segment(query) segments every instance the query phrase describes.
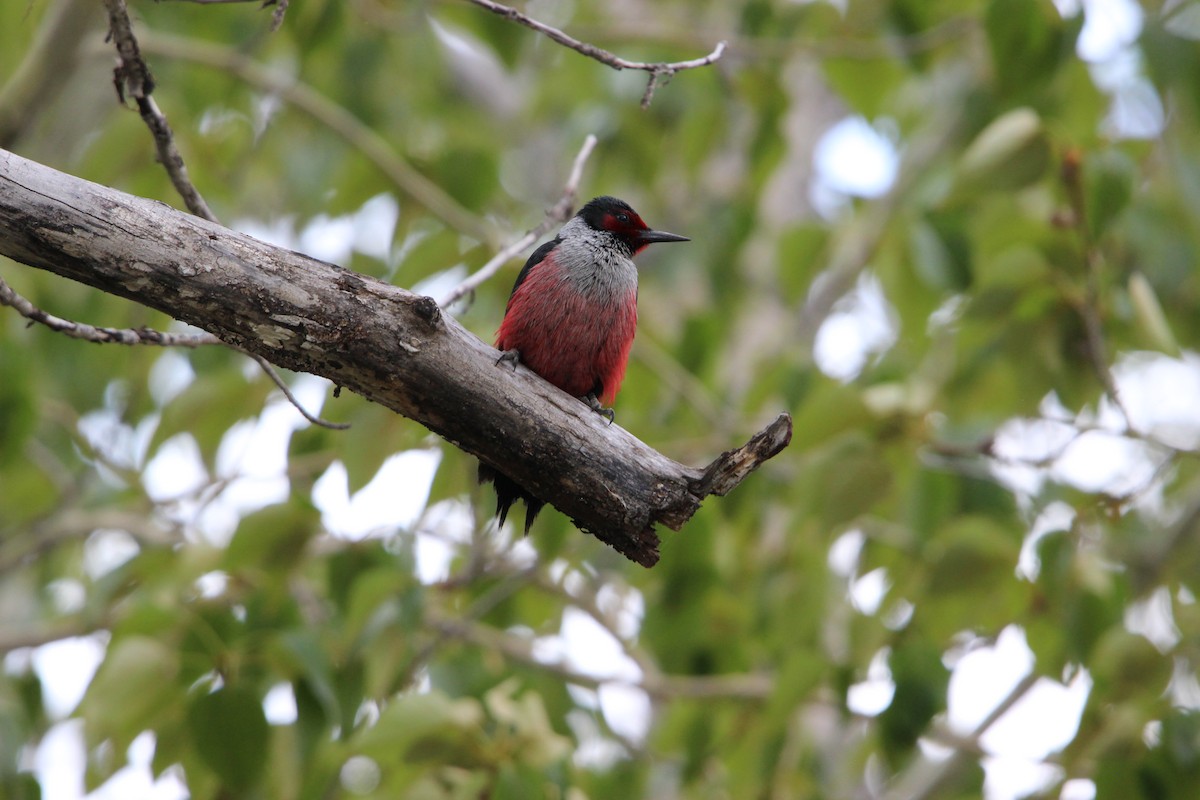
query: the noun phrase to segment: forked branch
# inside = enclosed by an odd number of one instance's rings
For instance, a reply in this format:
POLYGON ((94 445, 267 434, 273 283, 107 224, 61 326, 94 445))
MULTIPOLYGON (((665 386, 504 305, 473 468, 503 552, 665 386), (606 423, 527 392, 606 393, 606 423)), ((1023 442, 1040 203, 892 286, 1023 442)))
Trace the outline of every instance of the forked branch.
POLYGON ((627 60, 594 45, 579 40, 558 29, 534 19, 511 7, 488 0, 468 0, 474 4, 527 27, 544 35, 557 43, 618 70, 628 69, 648 72, 650 77, 641 102, 642 109, 649 106, 656 90, 662 81, 681 71, 710 65, 721 58, 726 48, 726 42, 720 41, 709 54, 698 58, 675 62, 644 62, 627 60))

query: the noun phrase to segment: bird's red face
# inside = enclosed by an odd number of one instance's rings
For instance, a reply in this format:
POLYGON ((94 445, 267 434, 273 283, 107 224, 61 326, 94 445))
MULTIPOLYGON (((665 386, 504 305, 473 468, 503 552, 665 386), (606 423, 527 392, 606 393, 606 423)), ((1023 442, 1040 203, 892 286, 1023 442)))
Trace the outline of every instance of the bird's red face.
POLYGON ((635 211, 628 209, 618 209, 605 212, 601 222, 602 227, 619 235, 630 236, 635 236, 641 231, 650 229, 635 211))
POLYGON ((650 229, 635 211, 630 210, 619 209, 605 212, 601 222, 602 228, 615 234, 629 245, 631 250, 635 254, 646 247, 650 243, 641 241, 641 235, 650 229))
POLYGON ((632 253, 636 254, 650 244, 656 242, 687 241, 686 237, 650 229, 637 212, 622 201, 607 197, 595 198, 581 210, 581 215, 593 228, 611 232, 628 246, 632 253))

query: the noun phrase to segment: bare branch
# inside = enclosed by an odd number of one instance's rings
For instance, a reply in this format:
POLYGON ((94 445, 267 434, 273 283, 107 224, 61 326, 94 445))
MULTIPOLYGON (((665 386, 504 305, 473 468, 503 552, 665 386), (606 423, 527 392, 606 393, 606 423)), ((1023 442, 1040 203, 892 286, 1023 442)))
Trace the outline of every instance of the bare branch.
MULTIPOLYGON (((94 326, 61 318, 44 311, 19 294, 0 277, 0 305, 9 306, 26 318, 70 337, 103 344, 140 345, 193 348, 202 346, 225 345, 221 340, 209 333, 169 333, 144 327, 137 329, 122 329, 94 326)), ((297 410, 312 424, 336 430, 343 430, 350 427, 350 423, 333 423, 314 416, 303 408, 283 380, 267 361, 259 356, 241 351, 256 362, 297 410)))
POLYGON ((897 210, 911 200, 910 194, 915 184, 927 174, 931 164, 945 155, 947 143, 953 141, 961 129, 965 105, 962 101, 969 89, 965 74, 950 76, 941 96, 947 101, 932 110, 919 131, 907 140, 898 176, 890 190, 885 196, 865 206, 832 234, 827 267, 812 283, 800 317, 799 343, 809 350, 820 327, 832 311, 837 301, 853 288, 860 274, 866 270, 894 220, 898 217, 897 210))
POLYGON ((1077 150, 1071 149, 1064 156, 1061 175, 1071 207, 1071 220, 1080 240, 1085 278, 1085 299, 1073 302, 1084 326, 1087 353, 1092 367, 1102 387, 1124 419, 1129 430, 1134 430, 1133 420, 1123 401, 1110 368, 1101 318, 1100 284, 1103 256, 1090 231, 1082 177, 1082 154, 1077 150))
POLYGON ((275 8, 272 17, 271 31, 274 32, 279 30, 282 25, 287 10, 289 5, 289 0, 263 0, 262 9, 274 4, 275 8))
POLYGON ((562 45, 618 70, 627 69, 650 72, 649 81, 641 102, 642 108, 647 108, 652 100, 655 91, 663 79, 668 79, 679 71, 707 66, 721 58, 726 48, 726 42, 722 41, 707 55, 699 58, 676 62, 641 62, 627 60, 594 45, 575 39, 562 31, 532 18, 511 7, 488 0, 468 0, 473 4, 525 26, 544 35, 562 45))
POLYGON ((261 90, 275 94, 329 128, 358 150, 403 192, 451 228, 480 242, 492 242, 494 235, 486 223, 461 205, 442 188, 422 174, 398 154, 389 142, 348 111, 294 76, 265 66, 230 48, 161 33, 144 35, 140 44, 145 52, 206 65, 234 75, 261 90))
POLYGON ((94 620, 89 624, 72 620, 46 623, 43 627, 20 629, 11 628, 0 631, 0 656, 17 649, 37 647, 67 638, 79 636, 94 632, 98 626, 94 620))
POLYGON ((968 760, 979 752, 979 742, 983 735, 1006 713, 1033 688, 1040 676, 1032 671, 1026 675, 976 727, 967 737, 956 737, 958 744, 949 756, 935 762, 922 757, 892 781, 887 792, 881 796, 886 800, 919 800, 940 796, 940 792, 967 764, 968 760))
POLYGON ((281 391, 285 397, 299 412, 306 420, 315 425, 334 430, 345 430, 351 427, 351 423, 335 423, 318 417, 310 413, 303 407, 279 374, 266 359, 255 354, 247 353, 248 356, 256 362, 281 391))
POLYGON ((708 466, 695 489, 702 497, 711 494, 723 496, 735 487, 762 463, 782 451, 790 442, 792 431, 791 417, 782 413, 776 420, 754 436, 742 447, 725 452, 708 466))
POLYGON ((0 254, 159 310, 208 330, 227 343, 289 369, 317 374, 415 420, 553 504, 579 526, 645 567, 659 560, 657 523, 679 530, 696 511, 709 491, 725 491, 788 442, 791 421, 785 414, 746 446, 719 458, 708 468, 687 467, 666 457, 523 367, 496 367, 498 352, 466 331, 433 300, 304 255, 270 245, 157 203, 84 181, 0 150, 0 254))
POLYGON ((569 220, 574 210, 574 204, 584 165, 589 157, 597 142, 596 136, 589 134, 576 157, 559 201, 547 211, 544 220, 517 240, 505 247, 479 269, 451 290, 438 304, 445 308, 473 291, 489 279, 512 258, 526 249, 548 232, 556 224, 560 224, 569 220))
POLYGON ((9 306, 34 323, 38 323, 69 337, 93 342, 134 346, 139 345, 148 345, 192 348, 213 345, 224 345, 221 341, 210 333, 170 333, 147 328, 131 329, 122 329, 94 326, 61 318, 44 311, 19 294, 0 277, 0 305, 9 306))
POLYGON ((674 675, 644 675, 638 680, 623 676, 600 677, 575 669, 569 662, 540 659, 534 654, 532 641, 471 620, 434 617, 429 625, 443 636, 460 640, 481 648, 495 651, 512 661, 553 675, 567 682, 590 689, 598 689, 607 684, 621 684, 640 688, 656 699, 761 700, 768 698, 775 689, 775 678, 768 674, 739 674, 696 676, 674 675))
POLYGON ((102 23, 102 10, 94 0, 54 0, 46 12, 20 62, 0 87, 0 147, 12 147, 23 137, 33 130, 41 112, 49 107, 76 73, 83 42, 92 38, 102 23))
POLYGON ((159 518, 139 508, 127 510, 109 510, 88 507, 84 510, 77 507, 57 506, 50 515, 36 520, 6 536, 0 543, 0 576, 32 563, 43 554, 66 542, 83 540, 100 528, 117 529, 127 533, 140 543, 158 546, 171 546, 178 542, 160 523, 159 518))
MULTIPOLYGON (((962 38, 978 30, 978 21, 968 15, 947 18, 923 30, 900 36, 893 31, 866 38, 815 36, 738 35, 725 31, 727 49, 736 52, 741 59, 759 62, 793 57, 796 53, 803 53, 815 60, 842 59, 865 61, 911 58, 962 38)), ((647 15, 626 14, 619 18, 593 24, 582 23, 574 28, 582 36, 590 38, 634 39, 674 48, 707 47, 713 36, 703 29, 654 20, 647 15)))
POLYGON ((151 132, 154 139, 158 157, 186 206, 193 214, 213 222, 218 221, 192 182, 181 154, 175 144, 173 134, 166 118, 151 96, 155 84, 148 66, 141 55, 124 0, 105 0, 110 22, 110 33, 119 55, 119 64, 114 71, 114 81, 119 98, 123 103, 126 97, 133 97, 143 120, 151 132))
POLYGON ((271 32, 275 32, 280 28, 289 5, 289 0, 186 0, 186 2, 202 5, 215 5, 224 4, 247 3, 253 2, 260 3, 260 10, 273 6, 275 7, 272 17, 271 32))

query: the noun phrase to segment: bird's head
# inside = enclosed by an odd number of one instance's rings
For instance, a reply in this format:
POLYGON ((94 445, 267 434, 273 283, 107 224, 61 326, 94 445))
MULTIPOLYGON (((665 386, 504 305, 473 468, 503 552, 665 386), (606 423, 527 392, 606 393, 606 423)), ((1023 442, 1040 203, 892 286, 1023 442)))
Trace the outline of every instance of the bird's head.
POLYGON ((663 231, 652 230, 628 204, 621 200, 608 196, 602 196, 593 199, 583 206, 576 215, 593 230, 608 232, 627 247, 631 254, 635 254, 651 243, 690 241, 687 237, 663 231))

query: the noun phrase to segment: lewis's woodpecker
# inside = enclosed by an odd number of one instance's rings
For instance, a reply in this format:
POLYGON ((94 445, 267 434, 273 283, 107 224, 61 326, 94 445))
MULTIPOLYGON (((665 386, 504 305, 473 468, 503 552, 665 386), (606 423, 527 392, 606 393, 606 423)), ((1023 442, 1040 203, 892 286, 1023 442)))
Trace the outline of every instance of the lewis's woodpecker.
MULTIPOLYGON (((519 362, 558 388, 586 402, 611 420, 614 412, 605 406, 613 402, 622 381, 636 328, 638 276, 632 258, 651 243, 688 241, 687 237, 651 229, 628 204, 611 196, 594 197, 562 228, 556 238, 535 249, 516 279, 495 343, 503 353, 500 361, 519 362)), ((481 463, 479 470, 479 482, 493 481, 497 496, 497 514, 502 525, 512 504, 520 498, 527 506, 525 525, 526 534, 544 503, 510 478, 481 463)))

